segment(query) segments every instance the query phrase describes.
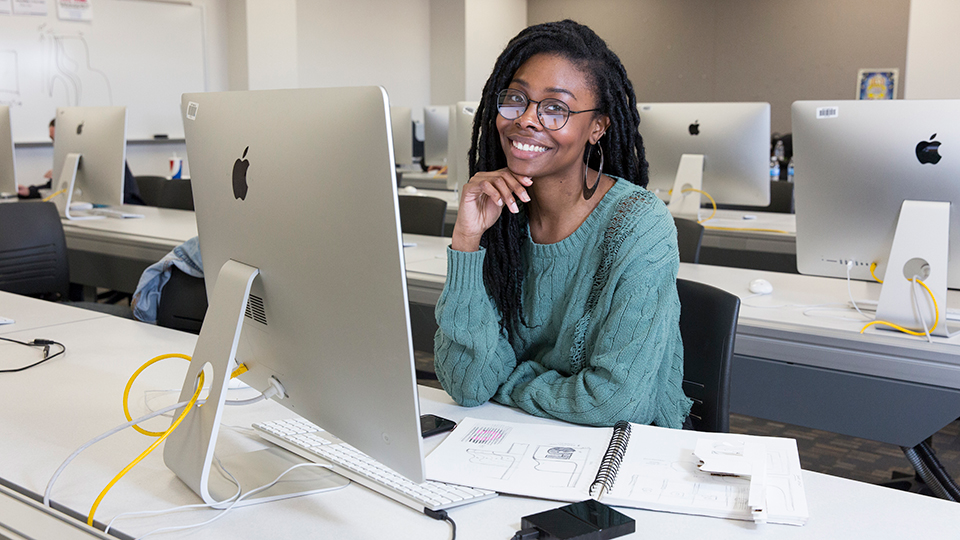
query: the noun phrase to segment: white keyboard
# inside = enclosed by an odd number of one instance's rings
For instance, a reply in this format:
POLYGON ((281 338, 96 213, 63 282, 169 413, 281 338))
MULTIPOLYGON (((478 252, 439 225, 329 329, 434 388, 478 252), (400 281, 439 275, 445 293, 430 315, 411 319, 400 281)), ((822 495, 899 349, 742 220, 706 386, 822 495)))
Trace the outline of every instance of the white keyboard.
POLYGON ((120 219, 139 218, 144 218, 144 215, 130 212, 126 212, 112 208, 94 208, 84 211, 87 214, 120 219))
POLYGON ((332 465, 333 471, 376 492, 421 512, 427 509, 436 511, 496 497, 497 492, 431 481, 418 484, 402 476, 344 442, 340 441, 314 424, 302 419, 289 419, 253 424, 253 427, 262 438, 311 461, 332 465))

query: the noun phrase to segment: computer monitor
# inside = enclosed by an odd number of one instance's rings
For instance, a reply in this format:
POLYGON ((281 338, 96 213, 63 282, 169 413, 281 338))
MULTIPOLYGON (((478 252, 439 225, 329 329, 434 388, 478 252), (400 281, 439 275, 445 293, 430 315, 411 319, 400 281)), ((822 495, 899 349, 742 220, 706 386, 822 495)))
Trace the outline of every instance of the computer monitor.
POLYGON ((471 102, 463 101, 451 106, 449 114, 448 149, 448 161, 447 189, 456 191, 470 180, 468 156, 471 141, 474 117, 480 102, 471 102))
MULTIPOLYGON (((387 93, 380 87, 364 87, 183 94, 182 109, 209 305, 183 391, 192 395, 197 373, 206 362, 214 368, 214 382, 207 403, 187 416, 185 422, 165 443, 164 462, 208 502, 225 499, 236 491, 235 485, 210 470, 227 376, 234 370, 233 354, 250 369, 239 379, 262 392, 279 383, 285 396, 277 402, 416 482, 425 481, 417 395, 387 93)), ((245 455, 241 463, 227 466, 231 473, 258 472, 268 478, 269 459, 245 455)), ((283 450, 274 476, 299 459, 283 450)), ((259 483, 249 479, 244 490, 259 483)))
POLYGON ((13 141, 9 106, 4 105, 0 105, 0 196, 4 197, 11 197, 16 195, 17 191, 14 148, 13 141))
POLYGON ((126 107, 62 107, 57 109, 54 145, 53 187, 54 193, 62 192, 53 199, 64 217, 75 218, 69 211, 79 205, 95 205, 118 206, 123 203, 126 139, 126 107))
MULTIPOLYGON (((855 279, 872 280, 870 264, 878 263, 874 273, 884 282, 880 300, 882 305, 891 284, 908 291, 913 285, 906 280, 918 268, 904 268, 899 254, 892 251, 899 224, 918 226, 918 233, 906 236, 906 261, 916 258, 926 261, 930 274, 925 281, 936 294, 941 310, 945 308, 946 287, 960 289, 960 212, 957 207, 960 202, 960 100, 868 100, 860 101, 798 101, 792 105, 797 241, 797 265, 800 273, 836 277, 850 276, 855 279), (925 208, 932 203, 934 208, 922 209, 920 223, 912 223, 908 215, 914 204, 904 205, 905 201, 919 202, 925 208), (954 232, 954 238, 947 239, 947 231, 954 232)), ((912 300, 905 307, 914 323, 912 300)), ((878 318, 886 320, 887 314, 878 309, 878 318)), ((924 317, 932 325, 933 316, 924 317)))
MULTIPOLYGON (((764 206, 769 205, 770 189, 770 105, 766 103, 642 103, 638 105, 641 120, 639 130, 643 138, 649 169, 649 189, 656 192, 663 198, 673 201, 671 211, 676 213, 678 200, 666 194, 674 188, 679 176, 685 176, 680 187, 687 186, 707 192, 717 203, 764 206), (703 157, 699 158, 683 158, 684 155, 703 157)), ((691 201, 687 206, 696 210, 700 205, 699 193, 688 191, 680 195, 691 201)))
POLYGON ((428 166, 443 166, 447 164, 448 142, 448 134, 450 122, 450 106, 429 106, 424 109, 424 163, 428 166))
POLYGON ((395 154, 396 164, 399 166, 413 166, 413 128, 411 108, 391 106, 390 111, 391 121, 393 128, 393 143, 395 154))

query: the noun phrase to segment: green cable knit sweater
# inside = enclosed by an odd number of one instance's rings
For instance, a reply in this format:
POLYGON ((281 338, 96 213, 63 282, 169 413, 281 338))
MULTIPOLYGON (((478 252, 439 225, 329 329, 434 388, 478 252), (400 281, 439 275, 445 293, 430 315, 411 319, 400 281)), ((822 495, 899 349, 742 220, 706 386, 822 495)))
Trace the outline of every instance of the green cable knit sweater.
POLYGON ((527 324, 520 327, 513 347, 500 329, 498 309, 485 290, 482 270, 485 251, 466 253, 448 249, 448 277, 436 309, 435 366, 443 388, 462 406, 477 406, 492 398, 501 403, 521 408, 531 414, 590 425, 611 426, 619 419, 679 429, 688 413, 692 402, 681 391, 683 356, 679 324, 680 308, 676 285, 679 262, 675 225, 664 205, 652 193, 620 178, 573 235, 555 244, 540 245, 528 238, 524 251, 523 305, 527 324))

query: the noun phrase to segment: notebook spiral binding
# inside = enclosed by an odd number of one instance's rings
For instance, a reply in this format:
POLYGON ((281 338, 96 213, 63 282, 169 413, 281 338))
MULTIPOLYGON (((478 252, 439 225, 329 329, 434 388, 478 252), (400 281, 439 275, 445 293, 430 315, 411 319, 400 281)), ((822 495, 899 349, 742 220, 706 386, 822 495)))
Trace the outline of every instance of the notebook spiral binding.
POLYGON ((600 498, 604 491, 610 491, 616 479, 621 464, 628 447, 631 430, 630 422, 624 421, 619 421, 614 425, 612 437, 606 451, 603 456, 597 475, 590 487, 589 493, 591 497, 600 498))

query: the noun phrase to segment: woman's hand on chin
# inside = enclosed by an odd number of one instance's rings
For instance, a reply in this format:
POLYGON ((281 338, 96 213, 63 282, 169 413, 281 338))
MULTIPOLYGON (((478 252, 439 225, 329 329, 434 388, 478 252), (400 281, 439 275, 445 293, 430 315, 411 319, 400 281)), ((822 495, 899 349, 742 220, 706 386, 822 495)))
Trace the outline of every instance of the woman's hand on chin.
POLYGON ((454 250, 471 252, 479 249, 481 235, 496 222, 504 208, 513 213, 519 213, 518 201, 529 202, 530 198, 526 188, 533 184, 532 178, 515 174, 504 168, 496 171, 479 172, 471 178, 469 182, 462 187, 457 220, 455 224, 451 246, 454 250))

